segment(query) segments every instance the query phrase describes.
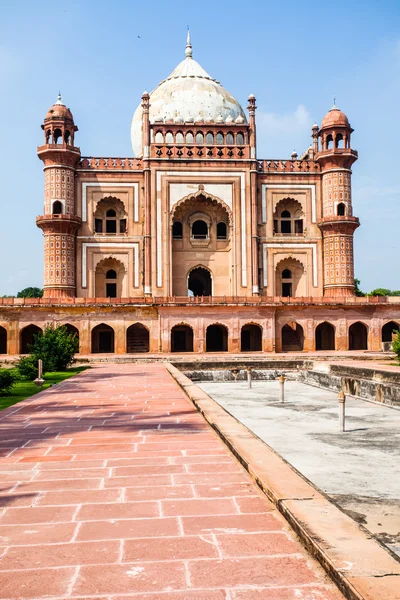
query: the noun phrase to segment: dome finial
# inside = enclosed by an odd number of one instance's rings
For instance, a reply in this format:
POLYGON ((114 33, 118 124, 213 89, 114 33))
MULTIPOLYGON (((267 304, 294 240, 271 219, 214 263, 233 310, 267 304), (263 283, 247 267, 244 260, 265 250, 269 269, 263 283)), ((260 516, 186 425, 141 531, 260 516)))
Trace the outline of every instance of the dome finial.
POLYGON ((187 37, 185 53, 186 57, 188 57, 192 58, 192 48, 190 32, 189 27, 188 25, 187 32, 187 37))
POLYGON ((61 93, 59 90, 57 100, 55 104, 58 105, 64 105, 61 98, 61 93))
POLYGON ((333 99, 333 106, 331 110, 338 110, 337 106, 336 105, 336 97, 334 94, 333 99))

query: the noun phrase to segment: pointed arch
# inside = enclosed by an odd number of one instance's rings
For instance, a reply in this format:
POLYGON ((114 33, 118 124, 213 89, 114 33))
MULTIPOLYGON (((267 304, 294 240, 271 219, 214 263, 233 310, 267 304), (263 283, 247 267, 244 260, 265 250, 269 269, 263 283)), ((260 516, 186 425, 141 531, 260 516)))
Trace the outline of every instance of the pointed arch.
POLYGON ((187 195, 179 200, 172 206, 170 214, 170 219, 171 227, 174 220, 176 212, 188 201, 193 200, 208 201, 214 204, 218 204, 227 212, 229 224, 231 227, 233 218, 232 212, 229 206, 220 198, 209 193, 205 191, 203 185, 199 185, 198 191, 192 194, 187 195))
POLYGON ((1 326, 0 327, 0 354, 7 354, 7 331, 5 327, 1 326))
POLYGON ((396 321, 390 321, 386 323, 385 323, 382 328, 382 342, 392 342, 393 338, 393 335, 397 333, 396 332, 400 331, 400 324, 395 322, 396 321))
POLYGON ((141 323, 138 322, 131 325, 127 328, 126 335, 126 347, 128 353, 144 353, 149 352, 150 348, 150 335, 148 327, 141 323))
POLYGON ((215 323, 208 326, 206 330, 206 352, 228 352, 228 327, 220 323, 215 323))
POLYGON ((287 256, 278 262, 275 269, 275 275, 276 295, 286 297, 297 297, 306 296, 305 289, 306 282, 304 277, 305 273, 305 265, 299 260, 291 256, 287 256))
POLYGON ((292 322, 285 324, 282 328, 281 337, 282 335, 282 352, 295 351, 303 351, 304 341, 304 332, 302 326, 296 322, 292 322))
POLYGON ((180 323, 173 326, 171 330, 171 352, 193 352, 193 343, 194 333, 192 327, 186 323, 180 323))
POLYGON ((362 322, 358 321, 349 326, 349 350, 368 350, 368 329, 367 325, 362 322))
POLYGON ((262 351, 262 327, 257 323, 246 323, 241 329, 241 351, 244 352, 262 351))
POLYGON ((315 347, 317 351, 322 350, 335 350, 335 327, 330 323, 325 321, 316 326, 315 333, 315 347))
POLYGON ((111 326, 104 323, 94 326, 91 332, 91 353, 114 353, 114 336, 115 338, 114 330, 111 326))
POLYGON ((197 265, 189 270, 187 274, 187 283, 188 295, 199 296, 212 296, 213 290, 213 279, 211 270, 207 267, 203 265, 197 265))
POLYGON ((30 351, 30 347, 34 342, 35 337, 43 332, 42 328, 34 324, 29 325, 24 327, 20 332, 20 354, 28 354, 30 351))

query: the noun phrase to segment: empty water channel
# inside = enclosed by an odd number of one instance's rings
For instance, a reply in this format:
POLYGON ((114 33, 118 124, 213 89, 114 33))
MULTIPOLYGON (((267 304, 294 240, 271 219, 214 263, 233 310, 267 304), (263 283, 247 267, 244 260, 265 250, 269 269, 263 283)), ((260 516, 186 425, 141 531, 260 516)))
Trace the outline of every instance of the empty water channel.
POLYGON ((400 558, 400 408, 349 396, 346 397, 346 429, 343 433, 339 427, 339 405, 337 392, 304 383, 303 369, 259 369, 253 371, 252 388, 248 387, 246 370, 231 369, 183 370, 200 387, 226 410, 264 441, 356 520, 374 535, 400 558), (286 375, 284 403, 279 400, 279 382, 276 378, 282 374, 286 375))

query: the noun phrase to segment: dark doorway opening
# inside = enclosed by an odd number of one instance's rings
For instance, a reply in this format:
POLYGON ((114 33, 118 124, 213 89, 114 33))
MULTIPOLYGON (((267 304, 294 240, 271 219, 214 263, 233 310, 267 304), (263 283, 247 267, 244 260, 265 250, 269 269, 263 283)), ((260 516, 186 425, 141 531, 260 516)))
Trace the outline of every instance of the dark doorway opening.
POLYGON ((335 332, 334 328, 331 324, 327 322, 323 322, 317 326, 315 333, 316 350, 335 350, 335 332))
POLYGON ((393 337, 393 333, 399 331, 400 329, 400 325, 397 323, 392 321, 387 323, 382 327, 382 342, 392 342, 393 337))
POLYGON ((222 325, 211 325, 207 328, 206 335, 206 352, 226 352, 228 349, 228 331, 226 327, 222 325))
POLYGON ((4 327, 0 327, 0 354, 7 354, 7 332, 5 328, 4 327))
POLYGON ((193 331, 191 327, 184 325, 177 325, 172 328, 171 333, 171 352, 193 352, 193 331))
POLYGON ((257 325, 249 324, 242 327, 241 332, 241 351, 243 352, 262 351, 262 329, 257 325))
POLYGON ((116 298, 117 296, 117 287, 116 283, 106 283, 106 297, 109 298, 116 298))
POLYGON ((189 275, 188 282, 188 286, 189 296, 191 291, 194 296, 212 296, 212 281, 210 272, 206 268, 199 267, 192 270, 189 275))
POLYGON ((282 328, 282 352, 293 351, 302 351, 304 344, 304 336, 303 329, 300 325, 294 322, 287 324, 282 328))
POLYGON ((127 330, 127 353, 138 353, 149 352, 149 330, 143 325, 139 323, 130 326, 127 330))
POLYGON ((350 326, 349 331, 349 350, 368 350, 368 331, 366 325, 360 322, 356 322, 350 326))
POLYGON ((292 283, 282 283, 282 296, 285 297, 291 297, 292 295, 292 283))
POLYGON ((113 328, 105 324, 100 324, 93 328, 92 333, 92 353, 114 353, 114 332, 113 328))
POLYGON ((192 237, 195 239, 207 239, 208 237, 208 228, 207 223, 201 220, 198 220, 193 223, 192 228, 192 237))
POLYGON ((42 333, 42 329, 35 325, 30 325, 26 327, 21 331, 20 342, 20 354, 28 354, 30 350, 30 346, 33 344, 35 336, 42 333))

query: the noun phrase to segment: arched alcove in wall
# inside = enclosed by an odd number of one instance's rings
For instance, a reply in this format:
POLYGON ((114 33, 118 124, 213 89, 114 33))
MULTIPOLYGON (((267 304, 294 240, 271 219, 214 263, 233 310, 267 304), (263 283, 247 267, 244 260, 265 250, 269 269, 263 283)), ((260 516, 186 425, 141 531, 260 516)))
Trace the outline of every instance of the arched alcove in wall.
POLYGON ((92 353, 114 353, 114 329, 110 326, 106 324, 102 323, 93 328, 91 334, 91 349, 92 353))
POLYGON ((387 323, 382 327, 382 342, 392 342, 394 334, 400 330, 400 324, 397 323, 393 321, 391 321, 387 323))
POLYGON ((140 353, 149 352, 150 348, 149 331, 142 323, 136 323, 128 327, 126 334, 126 345, 128 353, 140 353))
POLYGON ((0 354, 7 354, 7 331, 4 327, 0 326, 0 354))
POLYGON ((95 296, 99 298, 118 298, 123 297, 126 289, 126 278, 127 276, 125 267, 122 261, 110 256, 111 257, 105 258, 98 263, 95 270, 95 296))
MULTIPOLYGON (((231 254, 232 238, 232 213, 230 207, 222 200, 207 193, 200 185, 198 192, 185 197, 173 205, 170 216, 171 261, 172 269, 171 289, 173 295, 182 296, 188 295, 188 287, 196 295, 231 295, 232 258, 231 254), (218 278, 203 286, 195 284, 196 289, 191 288, 185 276, 190 273, 190 285, 199 273, 192 272, 198 267, 218 273, 218 278)), ((203 273, 201 278, 208 279, 207 274, 203 273)))
POLYGON ((304 344, 304 334, 303 329, 301 325, 295 322, 291 322, 284 325, 282 329, 282 352, 295 351, 302 351, 304 344))
POLYGON ((43 332, 41 328, 33 324, 32 324, 23 328, 20 333, 20 354, 28 354, 30 351, 30 347, 33 343, 35 337, 43 332))
POLYGON ((368 328, 363 322, 357 322, 352 324, 349 328, 349 350, 368 350, 368 328))
POLYGON ((189 326, 184 324, 180 324, 175 326, 171 330, 171 352, 193 352, 193 329, 189 326))
POLYGON ((212 324, 207 327, 206 334, 206 352, 226 352, 228 349, 228 330, 226 326, 219 324, 212 324))
POLYGON ((188 284, 187 284, 189 296, 212 296, 212 276, 210 271, 202 266, 199 266, 192 269, 191 270, 188 275, 188 284))
POLYGON ((306 281, 304 265, 298 260, 292 257, 288 257, 279 261, 276 266, 275 275, 276 295, 286 297, 297 297, 306 296, 306 281))
POLYGON ((262 351, 262 329, 259 325, 255 324, 247 324, 242 327, 241 332, 241 351, 245 352, 262 351))
POLYGON ((328 322, 324 322, 319 324, 316 328, 315 333, 315 345, 317 351, 322 350, 335 350, 335 330, 332 324, 328 322))

